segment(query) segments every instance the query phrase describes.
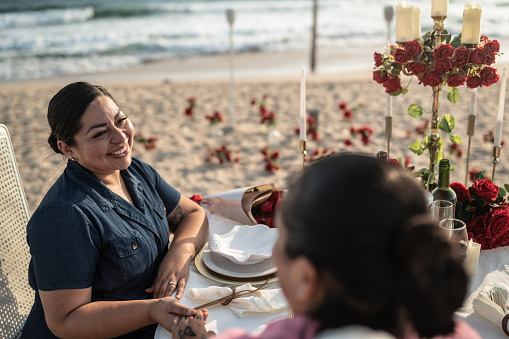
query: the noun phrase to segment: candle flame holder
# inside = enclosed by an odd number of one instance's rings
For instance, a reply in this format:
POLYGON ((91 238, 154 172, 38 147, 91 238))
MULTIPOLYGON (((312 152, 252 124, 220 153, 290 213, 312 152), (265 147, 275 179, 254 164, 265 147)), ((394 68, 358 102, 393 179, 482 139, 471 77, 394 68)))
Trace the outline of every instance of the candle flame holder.
POLYGON ((473 134, 474 136, 475 122, 476 116, 474 115, 469 115, 468 118, 467 132, 468 138, 467 154, 466 161, 465 182, 465 186, 467 186, 468 182, 468 177, 469 165, 470 157, 471 141, 473 134))
POLYGON ((385 119, 385 123, 386 127, 385 131, 387 140, 387 153, 390 158, 390 140, 392 137, 392 117, 390 116, 386 116, 385 119))
POLYGON ((300 140, 299 146, 302 157, 303 163, 303 169, 305 168, 307 152, 306 148, 307 146, 307 139, 303 140, 300 140))
POLYGON ((492 161, 493 163, 492 177, 491 179, 493 183, 495 179, 495 173, 496 165, 498 164, 501 152, 501 147, 499 146, 493 146, 493 154, 492 152, 493 157, 492 161))

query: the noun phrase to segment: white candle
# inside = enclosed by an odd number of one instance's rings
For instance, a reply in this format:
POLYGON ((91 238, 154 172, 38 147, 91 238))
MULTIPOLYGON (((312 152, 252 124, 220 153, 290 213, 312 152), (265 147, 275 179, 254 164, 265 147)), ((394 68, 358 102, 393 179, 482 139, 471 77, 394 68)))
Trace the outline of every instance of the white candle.
POLYGON ((472 241, 472 239, 470 239, 468 243, 468 255, 466 260, 464 261, 463 266, 468 276, 472 276, 476 275, 478 267, 480 251, 481 249, 481 245, 472 241))
POLYGON ((413 36, 414 40, 420 39, 421 37, 421 11, 419 7, 414 7, 414 13, 413 11, 414 17, 414 32, 413 36))
POLYGON ((480 26, 482 9, 480 5, 474 4, 465 4, 465 8, 463 14, 463 21, 461 42, 464 44, 480 44, 480 26))
POLYGON ((476 108, 477 92, 477 88, 473 88, 475 89, 471 89, 471 95, 469 115, 475 116, 476 114, 476 108))
POLYGON ((304 66, 302 67, 301 78, 300 103, 300 140, 302 141, 306 140, 306 104, 305 83, 305 70, 304 66))
POLYGON ((431 11, 431 17, 447 17, 448 7, 448 0, 432 0, 431 11))
POLYGON ((500 89, 499 103, 498 105, 497 120, 496 131, 495 135, 494 146, 501 147, 502 130, 503 124, 504 107, 505 97, 506 85, 507 69, 507 65, 504 65, 503 73, 502 75, 500 89))
POLYGON ((386 96, 386 117, 392 117, 392 97, 391 95, 387 93, 386 96))
POLYGON ((414 32, 414 5, 408 5, 404 2, 396 6, 396 42, 407 42, 413 40, 414 32))

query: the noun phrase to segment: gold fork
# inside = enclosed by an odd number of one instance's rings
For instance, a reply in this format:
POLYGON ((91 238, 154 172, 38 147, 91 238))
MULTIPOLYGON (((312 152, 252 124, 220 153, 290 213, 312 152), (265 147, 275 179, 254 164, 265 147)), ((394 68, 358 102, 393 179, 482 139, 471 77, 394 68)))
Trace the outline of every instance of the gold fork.
POLYGON ((501 308, 505 315, 506 314, 508 313, 507 308, 507 303, 501 291, 499 288, 497 293, 497 291, 493 292, 490 293, 490 299, 497 305, 501 307, 501 308), (502 302, 502 298, 503 300, 505 302, 502 302))
POLYGON ((232 300, 242 296, 250 295, 258 291, 268 287, 267 285, 270 279, 269 277, 269 279, 265 281, 262 285, 254 290, 250 291, 242 291, 238 292, 235 290, 235 286, 230 286, 228 287, 232 289, 232 293, 228 296, 224 297, 218 299, 201 305, 194 308, 196 310, 198 310, 222 303, 224 303, 225 306, 232 301, 232 300))

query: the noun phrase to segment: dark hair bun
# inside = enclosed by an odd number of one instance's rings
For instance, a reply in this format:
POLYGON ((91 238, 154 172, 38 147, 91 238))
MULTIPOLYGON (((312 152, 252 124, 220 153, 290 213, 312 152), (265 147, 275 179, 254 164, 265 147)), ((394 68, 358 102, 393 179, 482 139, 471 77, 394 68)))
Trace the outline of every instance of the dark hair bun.
POLYGON ((422 336, 427 338, 439 334, 447 335, 454 330, 454 323, 451 319, 454 312, 461 307, 466 293, 467 277, 461 265, 454 256, 451 246, 443 236, 434 221, 428 215, 422 215, 413 218, 407 222, 399 237, 397 254, 401 263, 401 270, 403 277, 400 288, 403 290, 401 302, 407 311, 417 332, 422 336))
POLYGON ((57 138, 53 132, 51 132, 48 138, 48 142, 50 146, 53 150, 54 152, 58 153, 63 154, 58 147, 58 142, 57 138))

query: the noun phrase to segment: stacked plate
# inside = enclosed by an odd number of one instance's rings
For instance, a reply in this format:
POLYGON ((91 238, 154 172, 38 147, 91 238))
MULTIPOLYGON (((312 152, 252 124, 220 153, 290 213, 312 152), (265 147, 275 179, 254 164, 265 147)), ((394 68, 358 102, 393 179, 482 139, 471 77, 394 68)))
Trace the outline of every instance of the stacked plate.
POLYGON ((272 258, 272 249, 278 237, 278 230, 274 228, 270 228, 265 225, 256 225, 250 226, 244 225, 240 225, 232 228, 230 232, 222 235, 214 234, 210 237, 209 241, 195 259, 195 264, 199 272, 210 279, 224 283, 236 285, 241 285, 249 282, 252 284, 260 284, 266 281, 277 281, 275 274, 277 269, 272 258))

